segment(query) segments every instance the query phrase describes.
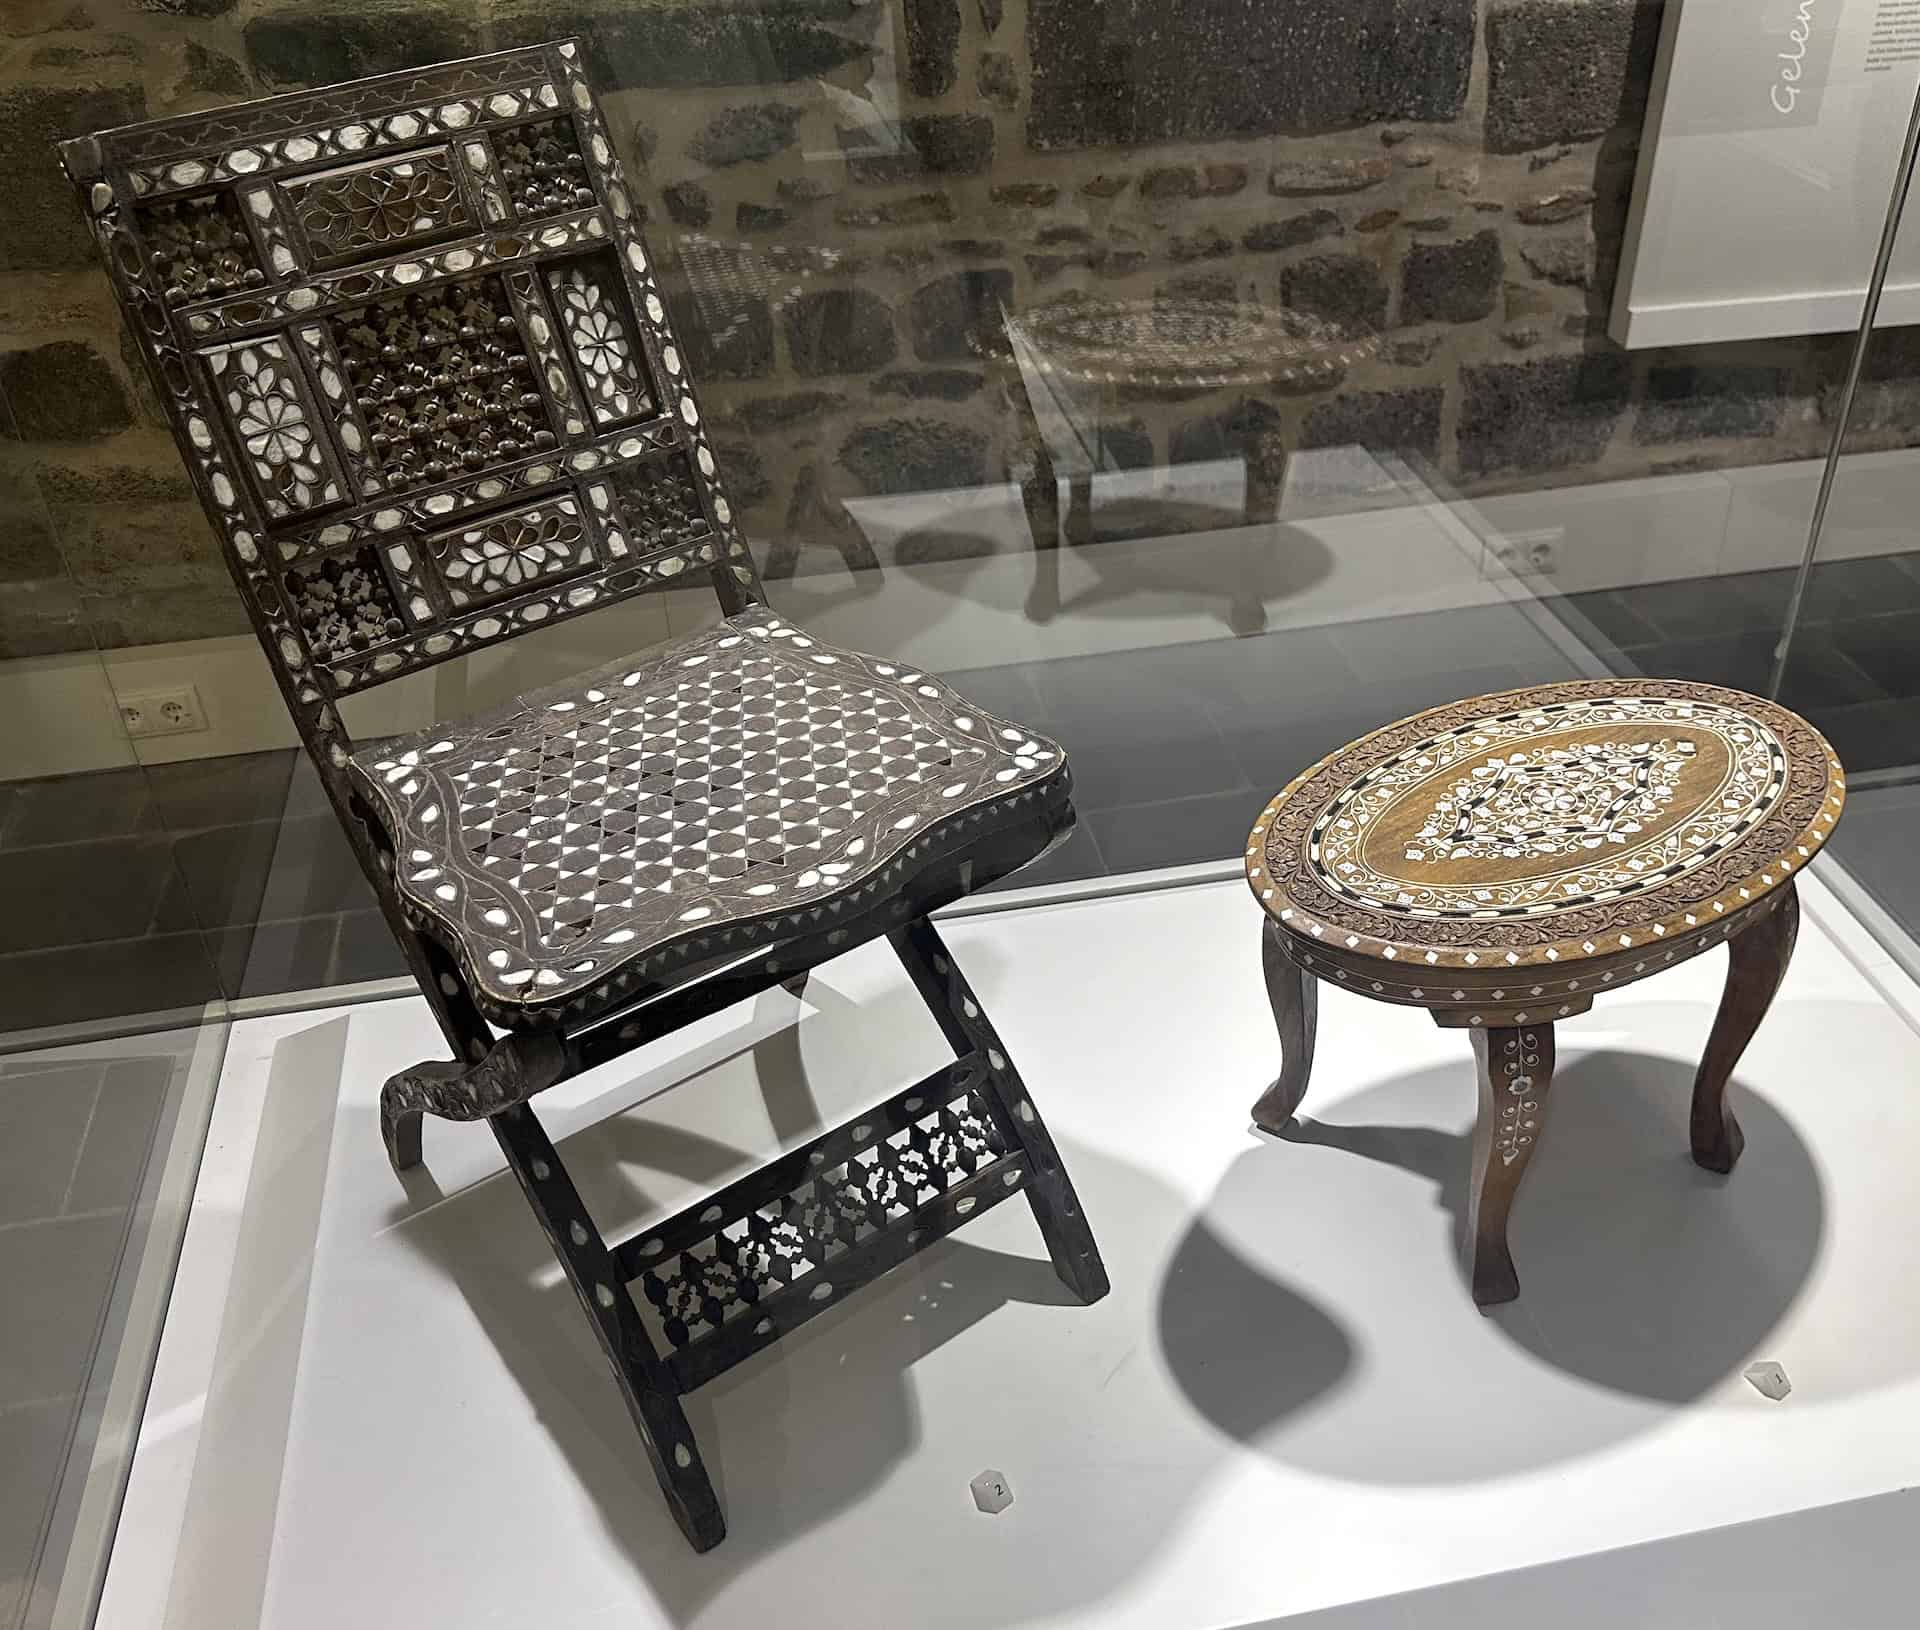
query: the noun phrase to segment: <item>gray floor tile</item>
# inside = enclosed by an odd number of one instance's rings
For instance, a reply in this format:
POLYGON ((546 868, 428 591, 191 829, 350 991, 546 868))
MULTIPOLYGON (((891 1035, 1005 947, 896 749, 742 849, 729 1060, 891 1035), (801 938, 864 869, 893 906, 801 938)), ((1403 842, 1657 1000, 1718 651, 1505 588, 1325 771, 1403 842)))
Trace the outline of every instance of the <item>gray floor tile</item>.
MULTIPOLYGON (((1768 691, 1777 635, 1758 631, 1704 639, 1667 642, 1626 652, 1641 674, 1730 686, 1760 695, 1768 691)), ((1884 699, 1884 693, 1835 648, 1827 630, 1804 627, 1793 643, 1782 701, 1799 710, 1884 699)))
POLYGON ((1571 595, 1547 597, 1546 605, 1588 643, 1609 643, 1617 647, 1657 643, 1663 636, 1661 628, 1641 614, 1634 601, 1620 590, 1601 590, 1571 595))
POLYGON ((147 767, 146 773, 163 820, 175 832, 254 821, 278 821, 287 811, 297 750, 287 749, 147 767))
POLYGON ((1916 860, 1915 831, 1920 824, 1920 785, 1850 790, 1846 813, 1828 847, 1892 916, 1920 939, 1920 860, 1916 860))
POLYGON ((78 1217, 0 1227, 0 1306, 9 1310, 7 1339, 0 1343, 0 1406, 80 1393, 84 1388, 106 1301, 119 1261, 127 1226, 125 1214, 116 1211, 102 1216, 78 1217))
POLYGON ((196 1006, 221 995, 206 942, 200 935, 180 933, 0 956, 0 1033, 87 1020, 196 1006))
POLYGON ((1311 764, 1367 732, 1424 709, 1527 683, 1516 670, 1495 667, 1414 675, 1394 683, 1352 687, 1314 697, 1313 705, 1275 711, 1270 718, 1234 734, 1235 750, 1260 804, 1311 764))
MULTIPOLYGON (((1920 596, 1911 577, 1887 556, 1872 556, 1817 562, 1810 574, 1801 613, 1803 623, 1818 624, 1920 606, 1920 596)), ((1796 572, 1793 568, 1746 575, 1741 592, 1776 614, 1769 627, 1777 630, 1789 603, 1796 572)))
POLYGON ((338 819, 330 813, 286 819, 280 826, 258 912, 263 921, 291 919, 374 907, 375 899, 338 819))
POLYGON ((10 1409, 0 1408, 0 1548, 0 1626, 21 1622, 34 1566, 64 1465, 77 1402, 70 1397, 10 1409))
POLYGON ((954 671, 941 676, 958 694, 987 712, 1041 730, 1041 702, 1032 678, 1032 670, 1037 664, 1017 663, 998 666, 954 671))
POLYGON ((1788 705, 1797 705, 1828 738, 1848 770, 1853 773, 1920 764, 1920 702, 1913 699, 1862 703, 1844 706, 1817 706, 1794 702, 1789 691, 1788 705))
POLYGON ((409 971, 405 958, 382 912, 374 909, 342 913, 340 917, 332 967, 332 982, 347 983, 406 975, 409 971))
POLYGON ((1386 682, 1454 671, 1467 667, 1507 667, 1524 676, 1523 683, 1541 683, 1578 677, 1565 657, 1517 607, 1502 604, 1424 615, 1380 619, 1337 625, 1326 630, 1336 650, 1362 682, 1386 682))
POLYGON ((1102 876, 1106 874, 1106 867, 1087 818, 1083 816, 1075 830, 1060 847, 992 887, 1002 889, 1025 888, 1102 876))
POLYGON ((1899 698, 1920 698, 1920 611, 1900 611, 1891 614, 1840 621, 1827 625, 1826 633, 1835 647, 1889 696, 1899 698))
POLYGON ((261 821, 208 828, 181 836, 173 847, 177 864, 184 879, 192 911, 199 922, 208 929, 257 921, 279 839, 279 822, 261 821))
POLYGON ((0 1062, 0 1225, 61 1215, 105 1073, 98 1065, 51 1069, 8 1068, 0 1062))
POLYGON ((329 913, 291 920, 244 925, 219 932, 216 940, 222 984, 227 991, 243 997, 322 987, 330 982, 338 917, 329 913))
POLYGON ((130 1205, 138 1194, 176 1062, 164 1057, 117 1060, 107 1067, 66 1199, 66 1210, 78 1214, 130 1205))
POLYGON ((1082 817, 1092 832, 1110 874, 1239 857, 1244 853, 1247 837, 1269 794, 1244 790, 1090 812, 1082 817))
POLYGON ((101 838, 131 836, 155 830, 159 819, 143 772, 138 766, 23 783, 17 787, 4 827, 0 829, 0 846, 14 848, 88 841, 101 838))
POLYGON ((0 954, 146 934, 153 921, 171 870, 168 839, 160 835, 0 851, 0 896, 8 905, 0 917, 0 954))

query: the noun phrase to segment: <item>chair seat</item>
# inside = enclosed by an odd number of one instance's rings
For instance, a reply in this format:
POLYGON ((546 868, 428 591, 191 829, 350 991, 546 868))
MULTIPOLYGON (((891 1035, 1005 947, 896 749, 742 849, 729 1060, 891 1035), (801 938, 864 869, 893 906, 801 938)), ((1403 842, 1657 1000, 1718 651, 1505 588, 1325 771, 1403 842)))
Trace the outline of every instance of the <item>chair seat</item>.
POLYGON ((1070 779, 1058 745, 970 706, 931 675, 819 642, 758 607, 698 635, 482 715, 363 751, 350 764, 354 783, 391 841, 400 895, 463 967, 480 1008, 495 1022, 580 1021, 617 1007, 677 970, 815 931, 832 915, 905 892, 914 876, 991 837, 1021 865, 1071 826, 1070 779))

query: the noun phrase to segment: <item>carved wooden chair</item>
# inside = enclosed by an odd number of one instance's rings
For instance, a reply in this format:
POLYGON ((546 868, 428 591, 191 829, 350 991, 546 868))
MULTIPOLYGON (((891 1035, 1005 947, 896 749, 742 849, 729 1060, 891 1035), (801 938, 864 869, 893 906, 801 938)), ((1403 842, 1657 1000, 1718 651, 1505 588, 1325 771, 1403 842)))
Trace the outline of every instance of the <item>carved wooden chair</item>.
POLYGON ((678 1399, 1014 1193, 1025 1192, 1058 1274, 1086 1302, 1109 1285, 1087 1222, 1038 1109, 928 913, 1034 859, 1072 829, 1069 774, 1058 746, 968 705, 928 674, 816 642, 769 611, 730 510, 612 144, 572 41, 102 132, 61 149, 192 475, 299 731, 454 1057, 398 1072, 381 1092, 381 1126, 396 1169, 420 1161, 422 1114, 488 1123, 596 1332, 676 1520, 697 1549, 718 1543, 725 1523, 678 1399), (884 934, 958 1057, 932 1075, 633 1239, 607 1242, 529 1104, 535 1093, 884 934), (708 632, 487 714, 358 750, 341 724, 339 699, 629 596, 707 579, 726 619, 708 632))

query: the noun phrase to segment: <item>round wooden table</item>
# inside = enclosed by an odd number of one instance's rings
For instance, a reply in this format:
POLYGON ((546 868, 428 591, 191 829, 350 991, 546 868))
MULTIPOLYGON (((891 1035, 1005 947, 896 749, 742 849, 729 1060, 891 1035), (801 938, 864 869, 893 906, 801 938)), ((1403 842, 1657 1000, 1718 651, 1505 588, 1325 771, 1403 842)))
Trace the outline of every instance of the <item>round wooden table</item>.
POLYGON ((1486 695, 1415 715, 1370 734, 1309 768, 1270 802, 1250 835, 1246 875, 1266 914, 1262 961, 1284 1053, 1280 1078, 1252 1109, 1258 1126, 1279 1133, 1301 1102, 1311 1069, 1321 980, 1380 1001, 1426 1008, 1440 1026, 1468 1030, 1479 1061, 1480 1097, 1465 1234, 1474 1298, 1482 1307, 1514 1298, 1520 1288, 1505 1237, 1510 1206, 1540 1136, 1554 1072, 1556 1021, 1587 1011, 1594 999, 1725 943, 1731 954, 1725 992, 1696 1077, 1691 1116, 1692 1158, 1714 1172, 1730 1172, 1744 1141, 1726 1100, 1729 1077, 1770 1006, 1791 958, 1799 919, 1794 879, 1832 832, 1845 804, 1844 769, 1823 736, 1791 710, 1739 691, 1678 681, 1612 680, 1556 684, 1486 695))

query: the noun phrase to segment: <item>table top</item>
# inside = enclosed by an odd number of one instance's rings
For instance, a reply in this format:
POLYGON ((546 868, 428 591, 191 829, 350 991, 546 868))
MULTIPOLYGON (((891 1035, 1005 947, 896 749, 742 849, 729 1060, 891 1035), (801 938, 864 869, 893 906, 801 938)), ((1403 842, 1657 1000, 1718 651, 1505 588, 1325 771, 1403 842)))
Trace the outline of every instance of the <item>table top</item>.
POLYGON ((1253 829, 1247 853, 1248 880, 1266 911, 1290 933, 1340 954, 1408 965, 1489 970, 1604 958, 1705 932, 1785 885, 1829 837, 1845 803, 1844 769, 1823 736, 1791 710, 1734 689, 1676 681, 1610 680, 1554 684, 1476 697, 1414 715, 1364 737, 1308 768, 1272 800, 1253 829))
POLYGON ((1289 384, 1297 386, 1331 384, 1377 348, 1378 336, 1353 323, 1337 323, 1304 311, 1227 301, 1166 299, 1065 304, 1028 313, 1008 321, 1017 354, 1047 373, 1082 383, 1172 389, 1289 384))

